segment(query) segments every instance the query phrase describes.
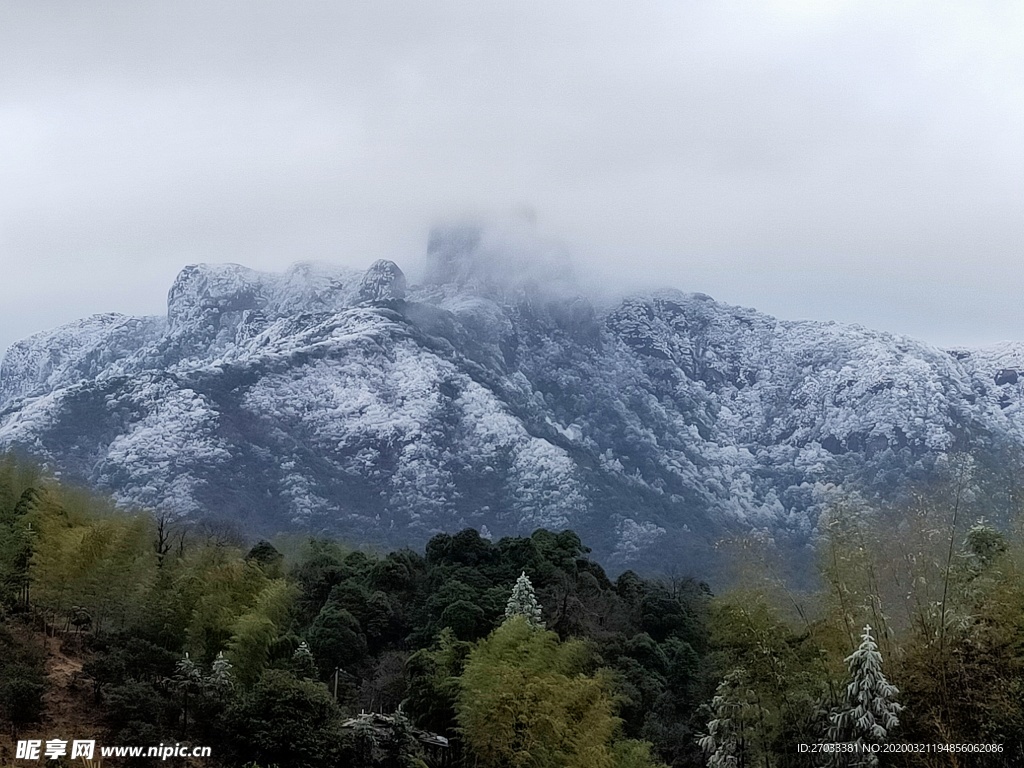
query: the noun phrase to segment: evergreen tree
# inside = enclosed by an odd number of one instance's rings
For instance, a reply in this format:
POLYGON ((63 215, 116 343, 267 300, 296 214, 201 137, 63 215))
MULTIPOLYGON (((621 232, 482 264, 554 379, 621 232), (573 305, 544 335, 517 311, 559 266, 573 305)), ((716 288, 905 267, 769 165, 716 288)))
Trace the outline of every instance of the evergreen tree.
POLYGON ((296 676, 301 679, 316 679, 317 673, 315 660, 307 642, 302 640, 292 656, 291 669, 296 676))
POLYGON ((269 669, 264 671, 254 686, 234 699, 225 716, 227 730, 239 759, 234 764, 238 765, 253 761, 262 766, 301 766, 305 768, 331 768, 348 764, 340 759, 339 753, 343 738, 341 728, 341 714, 326 686, 319 682, 298 679, 285 670, 269 669))
POLYGON ((736 669, 725 676, 717 688, 711 703, 712 717, 707 726, 707 733, 699 738, 698 743, 707 756, 707 768, 741 768, 758 764, 763 745, 759 743, 758 732, 764 718, 765 712, 758 702, 756 694, 749 686, 746 670, 736 669))
POLYGON ((845 702, 832 716, 827 740, 835 742, 849 742, 858 745, 858 751, 847 754, 851 757, 850 766, 878 766, 878 755, 863 749, 867 745, 884 743, 899 724, 898 714, 904 708, 894 700, 900 691, 888 682, 882 670, 882 657, 872 636, 870 626, 865 626, 860 647, 845 659, 849 669, 850 681, 846 688, 845 702))
POLYGON ((202 683, 202 672, 196 663, 191 659, 189 654, 186 652, 183 657, 176 664, 174 677, 172 679, 175 686, 183 690, 191 691, 200 690, 202 683))
POLYGON ((234 686, 232 671, 233 666, 229 660, 224 656, 223 652, 219 652, 211 666, 211 673, 208 679, 210 688, 217 693, 230 691, 234 686))
POLYGON ((174 675, 171 679, 171 686, 182 695, 182 734, 187 736, 189 719, 189 700, 202 692, 204 681, 202 671, 186 652, 183 658, 177 662, 174 675))
POLYGON ((532 585, 527 575, 523 572, 517 580, 506 606, 505 613, 506 619, 516 616, 523 616, 531 626, 543 628, 541 608, 536 599, 532 585))
POLYGON ((972 526, 967 535, 965 543, 969 554, 972 571, 981 572, 1007 551, 1007 544, 1004 535, 988 524, 982 519, 972 526))

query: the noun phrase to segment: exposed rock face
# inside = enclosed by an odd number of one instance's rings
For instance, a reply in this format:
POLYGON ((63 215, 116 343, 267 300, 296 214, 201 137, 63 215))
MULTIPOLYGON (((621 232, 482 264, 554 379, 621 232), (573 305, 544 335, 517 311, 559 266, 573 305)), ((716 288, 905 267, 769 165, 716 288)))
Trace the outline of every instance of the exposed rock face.
POLYGON ((1019 372, 1014 369, 1001 369, 994 375, 994 383, 997 385, 1017 384, 1019 377, 1019 372))
POLYGON ((185 267, 179 274, 169 290, 167 318, 171 332, 181 329, 205 326, 215 329, 221 325, 221 316, 240 315, 243 311, 256 309, 266 303, 261 276, 254 270, 235 264, 219 265, 193 265, 185 267))
POLYGON ((365 274, 361 282, 359 290, 359 298, 361 302, 382 303, 405 300, 407 285, 405 275, 395 262, 387 260, 378 260, 372 264, 365 274))
POLYGON ((669 561, 704 572, 715 560, 714 542, 725 533, 758 532, 800 551, 838 488, 886 496, 935 473, 953 450, 972 449, 1004 469, 1024 442, 1023 393, 1024 345, 945 352, 904 337, 833 323, 787 322, 698 295, 672 291, 630 298, 600 311, 580 295, 534 288, 485 264, 494 242, 479 232, 449 230, 431 237, 432 265, 427 285, 409 288, 398 265, 380 260, 365 273, 302 264, 276 276, 233 265, 199 265, 185 268, 169 292, 167 319, 100 315, 24 340, 10 348, 0 368, 0 444, 37 455, 69 475, 112 492, 123 502, 189 515, 233 518, 255 534, 290 529, 329 533, 391 545, 420 544, 435 532, 473 525, 499 536, 545 528, 575 527, 609 566, 657 569, 669 561))

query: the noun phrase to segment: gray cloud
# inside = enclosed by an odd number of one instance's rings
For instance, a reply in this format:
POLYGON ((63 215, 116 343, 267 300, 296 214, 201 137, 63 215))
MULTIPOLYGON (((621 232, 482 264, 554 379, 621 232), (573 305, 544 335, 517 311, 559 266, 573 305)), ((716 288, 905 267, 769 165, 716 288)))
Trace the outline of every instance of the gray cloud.
POLYGON ((0 10, 0 349, 16 338, 95 311, 158 313, 176 270, 192 261, 234 261, 273 270, 303 258, 365 266, 380 257, 395 259, 416 277, 431 221, 469 211, 532 208, 542 232, 569 244, 578 268, 617 286, 672 285, 789 317, 835 318, 908 333, 939 343, 976 343, 1023 336, 1024 153, 1024 10, 1016 3, 738 2, 734 3, 476 2, 47 2, 13 1, 0 10))

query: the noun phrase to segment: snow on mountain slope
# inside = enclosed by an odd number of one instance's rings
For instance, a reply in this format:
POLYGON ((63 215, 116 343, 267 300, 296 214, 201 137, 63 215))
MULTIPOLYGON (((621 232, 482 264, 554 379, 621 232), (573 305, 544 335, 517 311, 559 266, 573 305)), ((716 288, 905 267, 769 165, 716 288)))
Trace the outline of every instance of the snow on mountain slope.
POLYGON ((8 349, 0 366, 0 406, 19 397, 46 392, 109 372, 121 361, 145 345, 157 339, 165 324, 161 318, 141 318, 109 313, 89 317, 17 342, 8 349))
POLYGON ((26 339, 10 349, 0 369, 0 445, 32 453, 71 475, 111 492, 122 502, 186 515, 237 520, 252 531, 309 530, 390 544, 420 544, 435 532, 471 525, 501 535, 542 528, 574 527, 612 567, 656 567, 668 557, 701 571, 715 562, 715 539, 727 533, 758 531, 799 550, 813 534, 819 515, 837 486, 890 497, 910 480, 928 476, 951 450, 1000 451, 1024 445, 1024 420, 1019 409, 1024 381, 1024 346, 1009 343, 982 350, 942 351, 911 339, 834 323, 788 322, 676 290, 631 298, 605 310, 569 290, 566 266, 535 268, 535 252, 511 275, 486 267, 496 252, 523 244, 479 235, 463 227, 433 233, 427 283, 409 287, 398 265, 381 260, 364 273, 305 264, 275 276, 232 264, 185 267, 169 291, 167 319, 101 315, 26 339), (535 281, 529 271, 558 278, 535 281))
POLYGON ((949 351, 970 378, 972 390, 975 399, 972 403, 983 415, 986 420, 1017 443, 1024 444, 1024 409, 1020 408, 1024 400, 1024 344, 1017 342, 1003 342, 992 346, 970 350, 966 349, 957 349, 949 351))

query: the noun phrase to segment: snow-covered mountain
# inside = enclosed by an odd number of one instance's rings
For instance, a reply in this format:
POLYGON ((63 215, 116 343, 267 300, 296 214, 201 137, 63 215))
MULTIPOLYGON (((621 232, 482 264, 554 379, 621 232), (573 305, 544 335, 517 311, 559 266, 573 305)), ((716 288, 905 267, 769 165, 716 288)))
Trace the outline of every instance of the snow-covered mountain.
POLYGON ((807 542, 837 486, 885 495, 933 473, 951 451, 969 449, 999 457, 1024 445, 1024 344, 944 351, 908 338, 837 323, 783 321, 695 294, 666 291, 600 307, 573 291, 568 267, 558 259, 471 227, 450 227, 431 235, 425 284, 409 287, 398 265, 380 260, 363 273, 299 264, 283 274, 264 274, 234 264, 185 267, 170 289, 166 319, 102 314, 23 340, 9 349, 0 368, 0 447, 25 451, 129 504, 185 515, 240 521, 249 531, 306 530, 389 544, 420 544, 435 532, 473 526, 497 537, 540 528, 575 528, 611 567, 657 568, 670 560, 700 572, 714 560, 714 541, 727 532, 759 531, 797 547, 807 542))

